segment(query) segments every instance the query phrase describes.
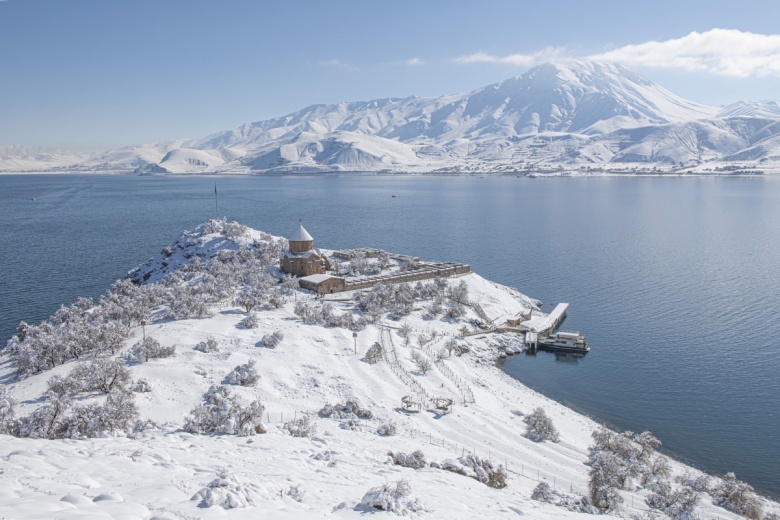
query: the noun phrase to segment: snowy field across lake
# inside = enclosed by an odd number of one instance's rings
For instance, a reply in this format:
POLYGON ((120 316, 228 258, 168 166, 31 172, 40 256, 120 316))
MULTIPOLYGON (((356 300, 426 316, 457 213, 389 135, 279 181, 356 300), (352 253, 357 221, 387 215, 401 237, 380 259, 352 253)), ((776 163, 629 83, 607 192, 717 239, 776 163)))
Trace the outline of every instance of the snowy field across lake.
MULTIPOLYGON (((512 177, 301 176, 218 178, 219 214, 279 236, 289 235, 300 218, 322 248, 375 247, 430 259, 464 262, 483 276, 544 301, 546 311, 561 300, 572 304, 563 329, 585 332, 593 349, 584 359, 556 359, 552 354, 513 357, 503 366, 507 372, 538 391, 620 429, 650 430, 662 440, 666 450, 711 473, 732 471, 764 493, 780 496, 780 436, 780 368, 777 288, 780 282, 780 181, 773 179, 622 179, 521 179, 512 177)), ((0 330, 5 340, 20 320, 36 322, 80 296, 98 296, 128 270, 148 259, 182 233, 214 215, 214 178, 75 176, 0 176, 0 262, 0 330)), ((138 464, 170 464, 192 476, 199 463, 154 440, 138 464)), ((39 451, 27 453, 21 440, 15 463, 33 473, 44 471, 47 463, 39 451)), ((127 439, 123 448, 94 447, 129 459, 141 447, 127 439)), ((77 447, 65 444, 60 455, 63 466, 77 454, 77 447)), ((304 466, 315 452, 289 455, 304 466)), ((107 509, 120 499, 105 497, 94 503, 107 509)), ((255 489, 264 500, 276 490, 255 489)), ((197 492, 184 485, 182 497, 197 492)), ((343 433, 338 432, 331 443, 338 446, 343 433)), ((278 507, 299 507, 280 499, 278 507)))

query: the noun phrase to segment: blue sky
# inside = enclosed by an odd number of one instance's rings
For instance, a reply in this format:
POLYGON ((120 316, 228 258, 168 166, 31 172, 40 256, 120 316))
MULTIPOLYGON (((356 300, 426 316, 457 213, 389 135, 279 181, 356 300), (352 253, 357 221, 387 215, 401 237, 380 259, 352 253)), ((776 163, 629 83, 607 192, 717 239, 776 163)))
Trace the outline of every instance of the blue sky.
POLYGON ((648 2, 579 0, 550 2, 492 1, 309 1, 265 2, 245 0, 0 0, 0 145, 19 144, 92 150, 180 137, 200 137, 248 122, 279 116, 311 104, 413 95, 430 96, 463 92, 517 75, 537 63, 560 57, 596 57, 618 61, 680 95, 699 102, 717 105, 743 100, 780 99, 780 2, 663 1, 648 2))

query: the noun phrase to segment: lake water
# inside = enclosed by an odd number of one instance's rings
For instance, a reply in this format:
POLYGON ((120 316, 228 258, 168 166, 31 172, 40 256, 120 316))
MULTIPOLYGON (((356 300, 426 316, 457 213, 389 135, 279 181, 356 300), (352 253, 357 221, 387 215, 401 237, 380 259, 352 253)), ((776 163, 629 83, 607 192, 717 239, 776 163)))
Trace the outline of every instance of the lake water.
MULTIPOLYGON (((466 262, 482 275, 545 301, 547 311, 560 300, 572 304, 563 329, 587 332, 592 352, 580 360, 559 359, 548 353, 510 358, 503 367, 523 382, 618 429, 651 430, 663 441, 666 451, 712 473, 732 471, 764 493, 780 496, 780 199, 780 178, 579 178, 535 179, 508 177, 332 176, 236 177, 218 178, 219 214, 277 235, 287 235, 301 218, 319 245, 333 249, 366 246, 417 255, 422 258, 466 262)), ((46 176, 0 176, 0 335, 9 337, 20 320, 35 322, 79 296, 99 296, 114 280, 214 214, 214 177, 46 176)))

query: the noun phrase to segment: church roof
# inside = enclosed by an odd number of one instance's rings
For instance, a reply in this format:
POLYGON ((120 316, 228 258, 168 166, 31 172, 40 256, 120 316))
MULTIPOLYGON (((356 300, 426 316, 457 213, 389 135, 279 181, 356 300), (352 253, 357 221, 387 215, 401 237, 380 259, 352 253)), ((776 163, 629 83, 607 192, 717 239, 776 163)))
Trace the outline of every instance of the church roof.
POLYGON ((306 241, 313 241, 313 237, 307 232, 300 222, 298 227, 287 240, 295 242, 306 241))

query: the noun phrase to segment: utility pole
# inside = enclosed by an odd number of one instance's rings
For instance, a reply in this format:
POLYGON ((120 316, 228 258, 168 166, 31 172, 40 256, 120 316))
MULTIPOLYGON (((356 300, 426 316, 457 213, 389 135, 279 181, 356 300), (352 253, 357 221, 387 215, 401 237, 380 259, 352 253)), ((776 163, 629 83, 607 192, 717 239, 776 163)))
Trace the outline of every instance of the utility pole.
POLYGON ((215 216, 218 220, 219 217, 218 206, 218 198, 217 185, 215 181, 214 191, 215 197, 215 216))

